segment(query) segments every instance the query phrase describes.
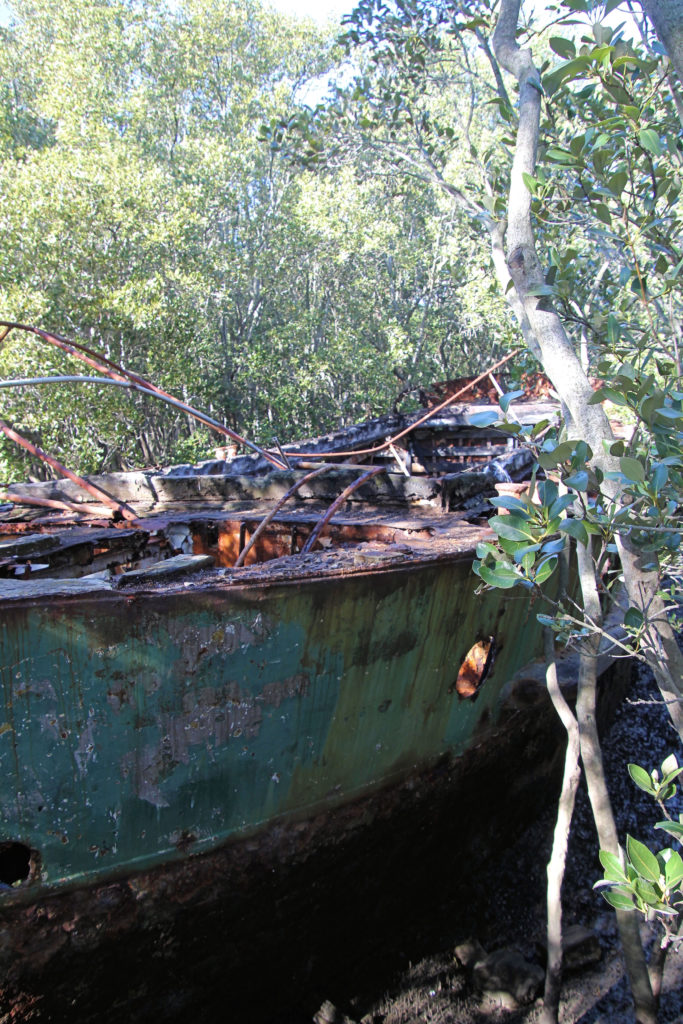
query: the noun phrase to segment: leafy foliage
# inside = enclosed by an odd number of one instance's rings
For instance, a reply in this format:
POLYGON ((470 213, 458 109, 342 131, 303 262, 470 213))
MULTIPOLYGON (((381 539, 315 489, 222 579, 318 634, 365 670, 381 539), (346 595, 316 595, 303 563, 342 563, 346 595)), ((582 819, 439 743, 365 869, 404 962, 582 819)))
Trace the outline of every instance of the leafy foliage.
MULTIPOLYGON (((28 322, 81 339, 259 441, 307 435, 385 411, 397 402, 412 403, 418 386, 474 369, 487 349, 496 357, 511 335, 510 323, 502 319, 480 244, 430 181, 405 179, 371 151, 355 147, 341 153, 323 180, 276 150, 262 127, 280 119, 307 118, 304 98, 342 58, 320 32, 271 12, 254 0, 188 0, 170 7, 160 0, 100 0, 95 4, 16 1, 0 58, 0 187, 3 193, 0 298, 3 319, 28 322)), ((3 417, 76 470, 91 471, 210 455, 211 439, 186 420, 143 399, 92 387, 3 391, 3 417)), ((68 359, 11 335, 0 351, 0 374, 11 377, 79 371, 68 359)), ((39 475, 44 469, 4 440, 0 442, 0 477, 39 475)))
MULTIPOLYGON (((669 847, 654 854, 647 845, 627 835, 626 848, 621 857, 604 850, 599 851, 605 876, 593 887, 600 889, 605 899, 613 908, 630 911, 636 910, 649 920, 658 920, 664 931, 662 946, 676 945, 683 941, 676 933, 678 916, 683 908, 683 859, 678 850, 669 847)), ((656 769, 649 773, 637 764, 628 764, 629 774, 638 787, 647 793, 666 811, 664 804, 675 796, 677 789, 675 782, 683 772, 674 755, 669 755, 661 765, 661 773, 656 769)), ((670 819, 657 823, 656 827, 670 833, 680 844, 683 839, 683 814, 680 823, 670 819)))

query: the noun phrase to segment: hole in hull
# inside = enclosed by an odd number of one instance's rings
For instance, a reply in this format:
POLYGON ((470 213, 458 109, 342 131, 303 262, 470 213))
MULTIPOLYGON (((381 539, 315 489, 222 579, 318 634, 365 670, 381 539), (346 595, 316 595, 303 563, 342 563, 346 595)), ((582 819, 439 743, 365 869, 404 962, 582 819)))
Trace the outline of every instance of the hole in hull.
MULTIPOLYGON (((208 554, 213 557, 216 565, 231 568, 258 525, 258 520, 235 521, 225 520, 215 526, 213 532, 208 531, 203 523, 193 523, 193 554, 208 554)), ((247 556, 245 564, 249 566, 295 554, 301 550, 315 524, 314 522, 284 523, 273 522, 263 533, 247 556)), ((371 541, 387 544, 395 543, 396 530, 389 527, 345 524, 329 524, 316 549, 330 547, 334 548, 371 541)))
POLYGON ((459 697, 463 699, 474 699, 490 670, 494 660, 495 644, 493 636, 476 642, 468 652, 460 668, 454 687, 459 697))
POLYGON ((10 886, 28 879, 31 873, 31 849, 20 842, 5 842, 0 844, 0 884, 10 886))

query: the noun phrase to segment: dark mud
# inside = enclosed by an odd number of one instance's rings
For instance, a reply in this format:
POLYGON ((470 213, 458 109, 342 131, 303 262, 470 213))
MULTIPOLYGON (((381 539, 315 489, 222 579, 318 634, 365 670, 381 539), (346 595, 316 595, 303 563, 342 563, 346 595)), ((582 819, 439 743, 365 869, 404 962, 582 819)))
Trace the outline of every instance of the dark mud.
MULTIPOLYGON (((545 863, 550 849, 554 819, 552 801, 544 800, 536 821, 492 862, 453 863, 442 879, 443 898, 424 905, 423 914, 413 918, 403 940, 403 949, 396 949, 393 934, 384 955, 365 965, 359 975, 330 979, 323 995, 351 1020, 370 1024, 481 1024, 504 1020, 512 1024, 535 1024, 540 1018, 541 1000, 523 1009, 507 1010, 494 1003, 486 1003, 473 992, 467 972, 457 965, 453 950, 466 936, 478 939, 487 951, 512 945, 530 960, 541 964, 545 906, 545 863), (463 891, 450 892, 451 875, 468 875, 468 906, 463 908, 463 891)), ((591 886, 601 876, 597 841, 585 788, 582 782, 572 830, 564 896, 564 924, 585 924, 597 933, 603 953, 601 963, 569 974, 565 979, 561 1007, 561 1024, 633 1024, 634 1015, 617 938, 613 912, 591 886)), ((652 827, 661 816, 650 799, 631 782, 626 765, 633 760, 651 770, 673 751, 683 764, 683 749, 658 698, 658 692, 650 673, 638 671, 630 694, 604 737, 604 753, 608 780, 622 842, 628 832, 657 850, 667 845, 665 835, 652 827)), ((683 951, 670 955, 665 973, 660 1012, 660 1024, 683 1024, 683 951)), ((315 984, 307 995, 307 1004, 273 1015, 267 1024, 307 1024, 321 1004, 315 984)), ((657 931, 643 923, 642 934, 651 947, 657 931)), ((681 792, 669 806, 675 818, 683 808, 681 792)))
MULTIPOLYGON (((487 1003, 474 993, 467 974, 456 962, 453 949, 463 938, 463 908, 444 893, 444 899, 429 906, 414 931, 410 947, 395 963, 394 975, 388 980, 379 973, 374 993, 350 982, 326 993, 350 1019, 368 1024, 480 1024, 504 1020, 512 1024, 534 1024, 540 1020, 542 1001, 518 1010, 505 1010, 495 1001, 487 1003)), ((560 1012, 561 1024, 633 1024, 635 1019, 612 911, 591 886, 601 877, 597 839, 583 780, 572 827, 563 899, 565 925, 584 924, 597 932, 602 950, 602 963, 565 976, 560 1012)), ((483 864, 477 887, 472 890, 469 910, 470 936, 478 939, 487 951, 506 946, 516 947, 532 962, 542 963, 541 947, 545 928, 545 864, 551 847, 554 810, 550 803, 540 808, 540 816, 515 843, 502 850, 496 863, 483 864)), ((637 672, 631 692, 602 739, 609 789, 623 842, 628 832, 656 850, 668 845, 665 835, 651 826, 661 817, 651 800, 632 783, 626 765, 634 761, 651 770, 673 752, 683 765, 683 750, 648 671, 637 672)), ((659 1013, 659 1024, 683 1024, 683 950, 669 955, 659 1013)), ((305 1013, 275 1016, 268 1024, 303 1024, 312 1017, 305 1013)), ((650 949, 657 933, 654 927, 643 924, 641 932, 650 949)), ((681 792, 669 806, 675 818, 683 808, 681 792)))

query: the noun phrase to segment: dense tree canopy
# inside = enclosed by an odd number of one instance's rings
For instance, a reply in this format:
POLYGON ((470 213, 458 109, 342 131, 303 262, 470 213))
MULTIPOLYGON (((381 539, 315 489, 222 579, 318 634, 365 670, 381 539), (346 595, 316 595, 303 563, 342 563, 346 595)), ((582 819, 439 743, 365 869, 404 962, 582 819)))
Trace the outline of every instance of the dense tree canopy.
MULTIPOLYGON (((16 1, 0 54, 0 187, 1 195, 0 307, 2 318, 41 326, 83 340, 256 439, 293 438, 385 411, 398 400, 409 402, 416 386, 478 366, 480 359, 507 346, 513 329, 490 277, 483 243, 429 182, 387 172, 385 161, 351 146, 324 178, 296 164, 264 138, 263 125, 304 112, 305 85, 340 62, 343 53, 311 24, 288 20, 251 0, 191 0, 173 5, 154 0, 100 0, 92 4, 16 1)), ((213 441, 181 416, 111 389, 43 387, 3 394, 4 417, 74 468, 85 470, 167 462, 210 455, 213 441)), ((3 377, 67 371, 68 363, 43 346, 9 339, 0 355, 3 377)), ((43 471, 2 441, 0 478, 43 471)))

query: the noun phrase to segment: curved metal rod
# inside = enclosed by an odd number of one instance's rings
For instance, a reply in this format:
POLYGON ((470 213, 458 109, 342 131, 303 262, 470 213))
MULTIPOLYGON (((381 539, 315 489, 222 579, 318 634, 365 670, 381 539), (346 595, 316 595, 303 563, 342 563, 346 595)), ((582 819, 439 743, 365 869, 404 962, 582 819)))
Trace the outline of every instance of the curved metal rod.
MULTIPOLYGON (((0 345, 12 329, 16 329, 31 333, 42 340, 59 348, 114 380, 128 380, 144 389, 156 397, 168 399, 177 402, 172 396, 133 372, 128 370, 111 360, 86 347, 40 329, 14 322, 0 321, 0 345)), ((220 433, 243 445, 250 448, 278 468, 282 469, 286 468, 283 462, 267 451, 223 425, 190 406, 183 403, 180 407, 189 415, 220 433)))
POLYGON ((272 510, 267 514, 259 524, 246 545, 242 550, 234 564, 234 568, 240 568, 244 563, 247 555, 263 532, 275 516, 285 504, 300 488, 304 484, 313 478, 318 476, 332 468, 332 463, 318 468, 317 468, 307 474, 294 484, 276 504, 272 510))
POLYGON ((352 483, 337 497, 317 523, 301 550, 302 555, 310 552, 322 531, 336 511, 351 494, 365 482, 372 477, 387 470, 385 466, 374 467, 352 483))
POLYGON ((86 503, 69 502, 53 499, 43 499, 31 496, 6 494, 1 496, 2 500, 6 500, 15 505, 25 505, 71 512, 81 515, 99 516, 104 518, 113 516, 114 512, 111 508, 97 506, 86 503))
POLYGON ((68 478, 78 486, 107 506, 120 514, 123 518, 131 521, 137 519, 137 515, 126 503, 113 499, 104 491, 80 476, 74 473, 53 457, 19 434, 4 421, 0 420, 0 430, 11 440, 28 451, 33 455, 50 466, 63 476, 68 478))
MULTIPOLYGON (((221 431, 228 431, 221 424, 214 420, 206 414, 198 412, 179 400, 147 385, 143 386, 131 380, 121 379, 113 377, 94 377, 79 375, 61 375, 45 377, 23 378, 0 380, 0 388, 60 383, 86 383, 111 385, 134 390, 160 400, 184 412, 192 415, 209 426, 221 431)), ((280 469, 286 468, 283 464, 251 442, 243 441, 280 469)))

